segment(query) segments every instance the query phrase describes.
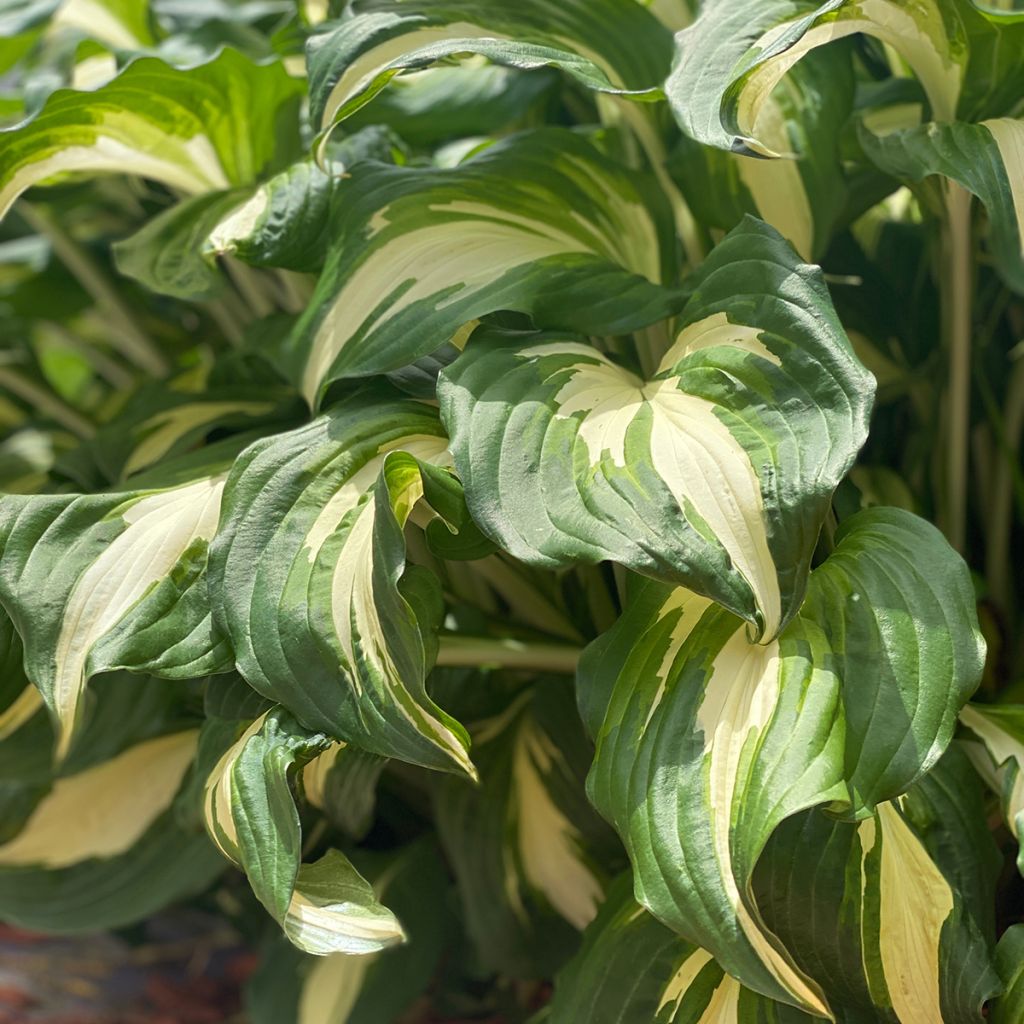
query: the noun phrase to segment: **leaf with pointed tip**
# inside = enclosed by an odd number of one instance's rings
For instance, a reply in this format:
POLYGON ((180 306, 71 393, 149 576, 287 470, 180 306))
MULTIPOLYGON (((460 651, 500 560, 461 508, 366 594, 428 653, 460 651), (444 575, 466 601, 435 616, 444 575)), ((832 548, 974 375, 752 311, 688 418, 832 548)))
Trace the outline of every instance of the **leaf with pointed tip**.
POLYGON ((253 182, 268 166, 285 164, 297 151, 297 106, 303 83, 288 76, 281 63, 258 65, 229 48, 209 62, 180 70, 152 57, 138 58, 107 84, 91 92, 58 90, 35 117, 0 134, 0 218, 27 188, 68 172, 125 173, 150 178, 191 195, 253 182))
MULTIPOLYGON (((220 624, 234 644, 237 668, 259 692, 285 705, 305 725, 375 752, 436 768, 472 772, 465 730, 430 701, 424 683, 434 658, 441 607, 439 584, 426 570, 406 569, 404 526, 431 478, 447 476, 448 444, 435 410, 378 386, 344 401, 303 427, 256 442, 238 458, 227 480, 220 530, 211 550, 210 597, 220 624)), ((459 517, 435 507, 450 523, 459 517)))
POLYGON ((742 621, 695 593, 648 582, 638 589, 620 622, 586 650, 578 673, 579 705, 598 747, 588 782, 589 797, 621 834, 635 871, 637 897, 656 917, 711 952, 734 977, 763 994, 822 1013, 828 1008, 822 990, 766 927, 750 892, 753 871, 773 831, 797 812, 820 804, 854 817, 904 792, 935 764, 951 738, 957 714, 979 681, 984 657, 967 568, 933 527, 901 510, 869 509, 842 523, 833 555, 813 573, 801 611, 775 640, 752 644, 742 621))
POLYGON ((545 0, 519 0, 513 5, 498 5, 482 0, 416 0, 412 2, 373 1, 357 4, 355 14, 311 39, 307 49, 312 118, 322 131, 368 104, 401 71, 423 68, 451 56, 475 53, 496 64, 522 69, 555 67, 589 90, 646 99, 657 99, 671 59, 671 34, 635 0, 564 0, 556 6, 545 0))
POLYGON ((223 755, 206 782, 205 815, 206 828, 222 853, 243 868, 258 899, 278 922, 291 942, 303 950, 320 956, 340 952, 356 954, 372 953, 403 940, 403 931, 391 912, 379 904, 371 888, 342 853, 332 849, 315 863, 301 864, 301 827, 290 782, 297 768, 328 746, 328 738, 301 728, 288 713, 276 707, 255 720, 223 755))
POLYGON ((832 494, 865 439, 874 381, 854 357, 817 269, 802 264, 786 243, 766 225, 748 218, 715 249, 694 277, 678 336, 650 379, 644 379, 584 343, 487 336, 472 339, 463 354, 441 373, 438 392, 456 466, 473 516, 487 534, 516 558, 546 568, 607 559, 707 594, 752 623, 767 638, 773 638, 800 604, 817 535, 832 494))
POLYGON ((283 362, 311 404, 317 404, 331 381, 398 369, 446 344, 464 324, 501 308, 530 314, 547 326, 600 334, 626 333, 669 316, 683 305, 679 292, 656 285, 670 269, 674 245, 668 233, 670 220, 644 179, 607 159, 579 135, 560 129, 542 129, 498 143, 453 170, 364 166, 339 196, 339 218, 332 228, 336 239, 309 307, 284 345, 283 362))
POLYGON ((770 114, 769 98, 778 82, 799 59, 815 48, 857 33, 872 35, 891 46, 916 73, 929 98, 936 120, 955 117, 967 55, 966 33, 954 0, 922 0, 910 5, 897 0, 770 0, 720 0, 704 5, 697 21, 676 37, 676 59, 665 90, 680 126, 694 140, 720 148, 771 156, 780 155, 762 135, 762 118, 770 114))
POLYGON ((178 486, 91 495, 4 496, 0 503, 0 531, 4 554, 0 566, 0 599, 25 641, 25 670, 41 692, 58 725, 58 756, 65 755, 76 728, 85 687, 92 675, 122 667, 170 678, 192 678, 230 667, 230 651, 212 623, 205 582, 207 548, 217 526, 224 474, 199 477, 178 486))

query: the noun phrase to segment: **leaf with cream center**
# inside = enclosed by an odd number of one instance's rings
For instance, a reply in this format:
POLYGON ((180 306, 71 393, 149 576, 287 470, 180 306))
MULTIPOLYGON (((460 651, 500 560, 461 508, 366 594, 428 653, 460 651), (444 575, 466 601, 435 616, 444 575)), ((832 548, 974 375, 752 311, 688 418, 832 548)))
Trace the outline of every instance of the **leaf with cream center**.
POLYGON ((239 457, 227 478, 221 527, 211 552, 210 593, 216 616, 234 645, 237 667, 254 688, 291 710, 303 724, 372 751, 432 767, 473 773, 465 731, 430 700, 424 684, 435 655, 441 604, 438 581, 425 570, 407 570, 403 529, 421 496, 447 524, 460 523, 461 491, 450 473, 447 443, 435 409, 379 386, 341 402, 305 426, 255 442, 239 457))
POLYGON ((952 737, 956 715, 979 681, 984 655, 966 568, 933 527, 903 511, 872 508, 842 523, 835 553, 813 573, 802 610, 777 638, 765 644, 751 644, 742 621, 694 593, 649 582, 638 588, 621 621, 585 651, 578 677, 580 707, 598 746, 588 785, 589 796, 622 836, 634 867, 638 899, 660 920, 713 954, 724 968, 752 989, 823 1015, 829 1010, 826 995, 766 926, 753 899, 750 878, 772 832, 798 811, 820 804, 854 816, 904 792, 934 765, 952 737))
POLYGON ((704 593, 754 624, 758 633, 772 639, 800 604, 817 535, 832 494, 864 440, 874 381, 856 359, 837 320, 819 272, 802 264, 776 232, 748 218, 715 249, 691 283, 693 297, 683 312, 681 331, 650 379, 641 378, 588 345, 563 341, 523 341, 523 336, 477 336, 440 378, 438 391, 456 465, 474 517, 488 535, 518 559, 546 568, 607 559, 704 593))
POLYGON ((547 128, 499 142, 452 170, 365 165, 339 195, 339 217, 332 227, 335 239, 309 308, 283 347, 282 360, 310 403, 317 404, 331 381, 399 369, 445 345, 466 323, 498 309, 529 313, 546 325, 609 335, 638 329, 671 315, 683 305, 678 292, 656 285, 670 273, 675 246, 667 232, 671 222, 654 187, 601 154, 578 134, 547 128))

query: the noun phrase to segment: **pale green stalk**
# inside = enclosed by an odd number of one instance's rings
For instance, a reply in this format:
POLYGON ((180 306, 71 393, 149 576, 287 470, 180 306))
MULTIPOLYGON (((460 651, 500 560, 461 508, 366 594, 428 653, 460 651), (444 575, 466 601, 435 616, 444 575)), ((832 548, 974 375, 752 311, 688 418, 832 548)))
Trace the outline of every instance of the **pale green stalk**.
POLYGON ((510 639, 496 639, 455 636, 442 636, 436 663, 442 667, 466 667, 495 668, 568 674, 574 674, 581 652, 580 648, 566 645, 525 643, 510 639))

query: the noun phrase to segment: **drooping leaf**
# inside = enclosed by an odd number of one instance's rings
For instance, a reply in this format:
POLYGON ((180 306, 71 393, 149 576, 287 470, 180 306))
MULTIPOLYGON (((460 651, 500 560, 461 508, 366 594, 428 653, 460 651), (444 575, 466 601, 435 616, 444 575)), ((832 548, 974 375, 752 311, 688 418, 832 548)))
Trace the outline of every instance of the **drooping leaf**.
POLYGON ((0 218, 29 186, 72 172, 133 174, 153 179, 192 195, 251 182, 270 165, 288 163, 297 150, 297 105, 302 83, 288 76, 281 64, 256 65, 233 50, 224 50, 217 58, 189 69, 176 69, 153 57, 136 59, 108 84, 92 92, 58 90, 33 119, 0 134, 0 218))
POLYGON ((752 623, 767 638, 774 637, 799 606, 814 545, 832 493, 864 440, 874 381, 858 363, 837 320, 819 272, 801 263, 776 232, 749 218, 725 238, 694 277, 678 335, 650 379, 644 379, 587 345, 574 342, 477 337, 439 378, 439 395, 456 465, 474 517, 486 533, 518 559, 546 568, 607 559, 707 594, 752 623))
POLYGON ((464 324, 500 308, 530 313, 545 326, 613 335, 644 327, 677 311, 683 302, 677 292, 654 285, 669 273, 674 249, 665 232, 670 222, 643 178, 601 156, 586 140, 568 131, 547 128, 498 143, 453 170, 364 166, 339 197, 339 218, 331 228, 336 239, 309 307, 284 346, 283 361, 311 404, 318 402, 331 381, 399 369, 450 341, 464 324))
POLYGON ((227 480, 221 524, 211 555, 210 595, 220 624, 233 642, 238 669, 258 691, 288 707, 303 724, 385 756, 393 756, 431 767, 472 771, 465 731, 426 696, 425 679, 435 655, 441 603, 437 582, 427 571, 406 571, 403 527, 424 492, 441 518, 457 523, 457 514, 446 507, 461 496, 445 468, 451 460, 435 410, 378 388, 341 402, 304 427, 256 442, 237 460, 227 480))
POLYGON ((423 68, 452 55, 476 53, 494 63, 520 69, 554 66, 588 89, 615 94, 633 94, 641 99, 657 98, 671 59, 671 34, 635 0, 572 0, 556 5, 540 0, 521 0, 513 5, 498 5, 480 0, 417 0, 403 3, 392 0, 366 0, 356 5, 356 14, 310 40, 308 47, 311 107, 314 121, 323 131, 365 105, 401 71, 423 68))
POLYGON ((711 952, 727 971, 756 991, 824 1014, 827 996, 766 926, 753 899, 750 878, 772 832, 793 814, 819 804, 855 817, 902 793, 934 765, 951 738, 958 712, 980 679, 983 652, 967 570, 933 527, 900 510, 870 509, 853 516, 839 527, 836 551, 813 575, 801 611, 775 640, 753 644, 742 621, 694 593, 650 582, 636 589, 621 621, 585 652, 578 676, 580 708, 598 746, 587 788, 592 800, 622 836, 634 867, 637 897, 658 919, 711 952))
POLYGON ((402 930, 392 913, 379 904, 371 888, 342 853, 332 849, 315 863, 301 864, 301 827, 290 784, 295 769, 329 744, 325 736, 302 729, 287 713, 275 708, 256 719, 221 758, 206 782, 205 819, 208 831, 221 851, 244 870, 258 899, 281 926, 289 940, 304 951, 321 956, 332 953, 367 954, 403 940, 402 930))
POLYGON ((990 246, 996 265, 1007 284, 1019 293, 1024 293, 1024 120, 1006 117, 970 124, 959 122, 941 124, 933 123, 878 136, 865 129, 861 133, 862 143, 869 157, 884 171, 906 181, 919 182, 931 176, 940 175, 961 185, 980 199, 988 212, 990 246))
POLYGON ((393 908, 409 938, 408 943, 376 953, 360 955, 336 953, 320 958, 307 957, 289 947, 273 946, 266 953, 261 967, 249 985, 248 1000, 252 1024, 375 1024, 396 1020, 429 985, 444 948, 448 927, 445 902, 449 880, 435 848, 422 840, 391 856, 369 862, 366 873, 373 879, 375 895, 393 908))
POLYGON ((696 22, 676 37, 676 59, 665 90, 681 128, 693 139, 720 148, 774 156, 780 155, 761 135, 760 118, 770 119, 770 99, 773 89, 792 66, 812 49, 857 33, 872 35, 893 48, 915 72, 929 99, 934 119, 947 120, 955 117, 967 56, 966 34, 955 0, 924 0, 909 5, 895 0, 828 0, 820 5, 813 0, 723 0, 704 5, 696 22))

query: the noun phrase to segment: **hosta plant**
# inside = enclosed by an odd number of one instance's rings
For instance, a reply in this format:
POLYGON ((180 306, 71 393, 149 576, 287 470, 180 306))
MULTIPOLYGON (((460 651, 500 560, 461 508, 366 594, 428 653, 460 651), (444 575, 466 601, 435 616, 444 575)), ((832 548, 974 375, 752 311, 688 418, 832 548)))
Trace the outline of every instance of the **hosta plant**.
POLYGON ((0 920, 47 932, 123 929, 184 900, 221 915, 260 958, 246 994, 253 1024, 377 1024, 455 1019, 586 1024, 1024 1021, 1024 859, 1024 649, 1021 632, 1024 499, 1024 12, 992 0, 652 0, 10 0, 0 5, 0 422, 0 920))

